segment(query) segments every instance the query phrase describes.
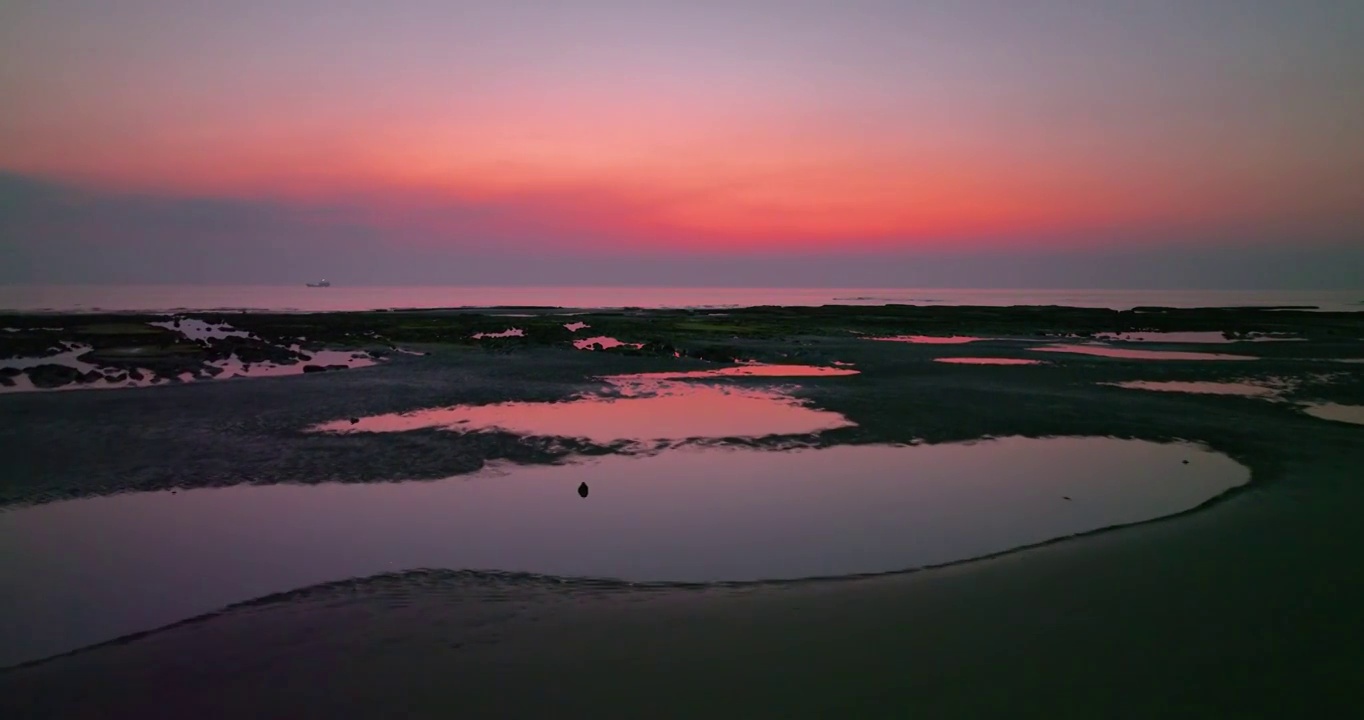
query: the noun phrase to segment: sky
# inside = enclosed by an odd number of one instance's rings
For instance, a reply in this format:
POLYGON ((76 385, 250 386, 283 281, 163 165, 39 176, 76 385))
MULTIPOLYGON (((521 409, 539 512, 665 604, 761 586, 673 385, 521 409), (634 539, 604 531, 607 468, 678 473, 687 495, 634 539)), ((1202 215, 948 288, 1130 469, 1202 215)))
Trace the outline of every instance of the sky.
POLYGON ((4 0, 0 13, 0 283, 293 283, 324 276, 348 284, 710 284, 1013 287, 1364 288, 1364 42, 1364 4, 1354 0, 873 0, 393 1, 4 0))

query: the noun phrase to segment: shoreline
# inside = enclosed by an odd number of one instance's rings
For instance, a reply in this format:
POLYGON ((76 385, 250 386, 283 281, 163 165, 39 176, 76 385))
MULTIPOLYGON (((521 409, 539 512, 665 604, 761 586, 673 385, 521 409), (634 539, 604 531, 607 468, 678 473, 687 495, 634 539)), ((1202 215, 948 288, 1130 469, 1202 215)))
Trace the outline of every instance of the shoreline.
POLYGON ((1258 480, 1214 507, 944 566, 865 577, 671 587, 448 572, 416 572, 334 583, 243 603, 206 617, 0 672, 4 701, 21 714, 37 707, 61 714, 101 709, 124 717, 154 711, 228 717, 265 706, 277 717, 391 712, 396 703, 421 712, 456 707, 479 714, 532 717, 548 710, 613 714, 660 697, 670 698, 662 717, 706 712, 722 696, 729 711, 811 717, 842 711, 887 718, 913 709, 944 714, 1083 713, 1138 717, 1157 711, 1183 716, 1234 711, 1274 717, 1290 711, 1344 709, 1360 695, 1348 681, 1364 653, 1350 643, 1364 582, 1343 576, 1334 556, 1364 538, 1346 506, 1319 498, 1304 508, 1253 489, 1344 489, 1350 469, 1308 459, 1292 461, 1272 483, 1258 480), (1254 531, 1286 524, 1313 532, 1265 537, 1254 531), (332 697, 307 690, 316 682, 351 690, 332 697), (321 647, 290 649, 294 637, 326 638, 321 647), (203 671, 179 663, 188 652, 203 671))
MULTIPOLYGON (((471 332, 499 332, 508 320, 483 314, 333 313, 296 327, 293 315, 250 314, 225 319, 273 341, 302 333, 324 345, 373 331, 371 318, 425 356, 394 354, 381 365, 322 374, 168 385, 107 392, 31 392, 0 395, 0 412, 25 420, 0 426, 0 451, 16 459, 0 490, 0 510, 108 493, 249 483, 381 482, 455 476, 498 462, 549 464, 577 454, 629 453, 628 448, 491 432, 414 432, 317 438, 301 430, 322 421, 440 405, 554 401, 599 389, 602 375, 724 367, 738 360, 822 365, 850 361, 858 375, 788 379, 799 399, 857 423, 806 438, 724 438, 718 444, 770 447, 962 442, 991 437, 1101 436, 1200 443, 1250 468, 1251 481, 1182 512, 941 565, 873 574, 734 583, 634 583, 512 574, 418 571, 333 582, 237 603, 215 613, 0 670, 0 705, 17 715, 164 714, 229 717, 267 706, 280 715, 430 713, 450 708, 498 716, 631 712, 669 698, 657 715, 742 714, 901 716, 913 710, 952 716, 1033 712, 1139 716, 1338 706, 1358 699, 1347 684, 1364 653, 1348 645, 1364 590, 1345 565, 1364 538, 1352 510, 1364 497, 1353 475, 1364 462, 1361 427, 1309 417, 1294 404, 1315 400, 1362 404, 1364 376, 1336 359, 1363 354, 1364 314, 1205 310, 1140 313, 1061 308, 754 308, 716 318, 676 310, 581 315, 594 332, 646 342, 648 350, 575 351, 560 317, 523 319, 525 336, 469 340, 471 332), (977 366, 935 362, 951 356, 1032 357, 1038 332, 1106 333, 1132 325, 1157 331, 1233 330, 1251 348, 1248 334, 1294 328, 1306 341, 1253 343, 1256 362, 1121 359, 1052 353, 1040 366, 977 366), (1299 378, 1280 400, 1125 389, 1110 383, 1129 380, 1230 381, 1246 376, 1299 378), (867 334, 890 331, 985 337, 966 345, 870 342, 867 334), (348 687, 336 697, 309 688, 348 687)), ((1118 342, 1122 346, 1217 349, 1227 344, 1118 342)), ((759 387, 783 378, 730 377, 710 382, 759 387)))

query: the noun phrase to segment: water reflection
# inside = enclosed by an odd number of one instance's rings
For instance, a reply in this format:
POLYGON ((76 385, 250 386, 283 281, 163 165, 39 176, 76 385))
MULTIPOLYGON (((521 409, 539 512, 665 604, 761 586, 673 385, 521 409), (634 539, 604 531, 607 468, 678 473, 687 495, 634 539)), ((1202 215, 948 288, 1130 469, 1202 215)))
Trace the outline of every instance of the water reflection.
POLYGON ((352 485, 260 486, 117 495, 0 512, 0 546, 23 550, 0 555, 0 666, 155 627, 259 596, 332 580, 414 568, 488 569, 643 580, 699 581, 786 578, 884 571, 964 559, 1099 528, 1144 520, 1185 510, 1247 481, 1250 472, 1227 457, 1188 446, 1093 438, 1005 439, 972 444, 844 447, 789 452, 713 449, 673 450, 647 458, 608 457, 568 466, 514 466, 443 481, 352 485), (581 482, 592 486, 589 498, 576 496, 581 482))
POLYGON ((741 365, 709 370, 641 373, 607 376, 602 379, 617 384, 623 384, 667 380, 679 380, 733 377, 826 377, 856 375, 861 373, 845 365, 830 367, 824 366, 751 363, 741 365))
POLYGON ((61 352, 41 357, 24 357, 0 358, 0 368, 24 369, 47 364, 54 364, 68 366, 81 372, 100 371, 99 367, 77 359, 92 350, 91 346, 83 344, 65 342, 61 345, 67 348, 61 352))
POLYGON ((583 350, 608 349, 621 346, 637 348, 643 347, 643 343, 631 343, 623 342, 611 337, 605 336, 597 336, 573 341, 575 348, 583 350))
POLYGON ((285 365, 270 363, 243 363, 235 354, 230 359, 208 363, 224 372, 218 375, 218 379, 269 377, 278 377, 304 374, 309 366, 324 367, 331 369, 352 369, 376 365, 379 361, 367 354, 344 350, 312 350, 304 352, 311 358, 307 361, 285 365))
POLYGON ((913 335, 905 335, 901 336, 871 337, 866 339, 881 341, 900 342, 919 344, 964 344, 979 341, 983 338, 967 336, 935 336, 913 335))
POLYGON ((1285 390, 1291 388, 1292 383, 1270 379, 1265 379, 1260 381, 1226 382, 1195 381, 1128 381, 1103 384, 1130 389, 1164 392, 1173 392, 1271 398, 1277 397, 1285 390))
POLYGON ((641 387, 630 387, 623 397, 589 395, 558 403, 509 402, 486 405, 464 405, 364 417, 353 423, 347 418, 313 426, 310 431, 341 433, 370 432, 401 432, 431 428, 455 431, 500 430, 516 434, 581 438, 603 444, 619 441, 653 441, 805 434, 854 425, 841 414, 813 408, 774 389, 757 389, 678 383, 659 383, 641 387))
POLYGON ((524 329, 512 328, 499 332, 481 332, 475 333, 470 337, 473 339, 496 338, 524 337, 524 329))
POLYGON ((229 337, 236 337, 249 338, 253 337, 252 333, 237 330, 226 324, 216 326, 195 318, 180 318, 172 321, 162 321, 146 323, 149 325, 176 331, 188 339, 197 340, 223 339, 229 337))
POLYGON ((1180 351, 1149 350, 1093 344, 1067 344, 1031 348, 1036 351, 1078 354, 1110 358, 1146 360, 1254 360, 1258 358, 1250 356, 1216 353, 1180 351))
MULTIPOLYGON (((173 378, 159 376, 150 368, 103 367, 76 359, 91 350, 90 346, 67 344, 67 351, 42 358, 15 358, 0 360, 0 368, 10 367, 20 369, 49 364, 63 365, 82 373, 100 373, 104 376, 91 382, 74 381, 55 387, 39 387, 25 374, 6 376, 10 384, 0 383, 0 393, 15 392, 43 392, 100 389, 140 388, 177 382, 187 383, 208 380, 224 380, 238 378, 278 377, 305 374, 310 366, 331 370, 361 368, 378 364, 379 360, 367 353, 350 350, 321 350, 301 351, 297 345, 290 348, 309 356, 308 360, 287 365, 268 362, 245 363, 235 354, 226 359, 203 363, 210 370, 179 373, 173 378)), ((154 348, 133 347, 122 350, 124 357, 137 357, 154 348)), ((419 355, 424 353, 397 350, 404 353, 419 355)))
POLYGON ((1364 406, 1329 403, 1318 403, 1304 406, 1303 411, 1312 416, 1323 419, 1338 422, 1364 425, 1364 406))

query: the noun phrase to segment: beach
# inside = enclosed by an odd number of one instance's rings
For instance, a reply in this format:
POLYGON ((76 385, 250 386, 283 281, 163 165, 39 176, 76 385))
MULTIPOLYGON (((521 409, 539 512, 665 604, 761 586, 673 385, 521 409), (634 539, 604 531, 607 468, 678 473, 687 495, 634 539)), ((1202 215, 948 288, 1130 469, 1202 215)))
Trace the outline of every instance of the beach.
MULTIPOLYGON (((303 586, 281 586, 151 626, 26 658, 0 673, 0 707, 17 717, 486 715, 743 716, 1133 716, 1281 715, 1349 708, 1359 699, 1349 680, 1364 658, 1356 646, 1364 582, 1347 562, 1364 537, 1356 520, 1362 426, 1313 417, 1302 410, 1315 404, 1359 405, 1364 387, 1353 359, 1362 355, 1357 315, 1270 310, 1107 311, 887 307, 748 310, 712 318, 693 311, 591 312, 564 318, 551 309, 320 315, 312 318, 195 314, 269 339, 289 330, 332 348, 379 353, 373 366, 279 377, 191 380, 148 387, 6 393, 0 400, 0 451, 15 459, 1 494, 8 514, 118 493, 192 493, 262 484, 377 483, 468 476, 489 467, 572 464, 585 457, 665 457, 693 446, 781 452, 896 446, 946 447, 993 438, 1112 438, 1163 444, 1189 442, 1247 467, 1250 481, 1157 520, 1089 530, 934 567, 889 566, 864 575, 712 581, 600 579, 505 567, 402 567, 303 586), (848 372, 788 378, 750 371, 703 378, 749 401, 778 385, 803 408, 844 417, 848 422, 706 438, 687 426, 665 445, 500 429, 370 428, 370 419, 426 407, 582 402, 582 396, 628 397, 632 387, 602 380, 797 364, 848 372), (1063 351, 1101 332, 1230 332, 1217 342, 1101 341, 1127 358, 1063 351), (1142 381, 1228 385, 1284 378, 1274 397, 1132 389, 1115 384, 1142 381), (630 344, 598 351, 574 349, 575 332, 600 332, 630 344), (1028 359, 1038 364, 1003 366, 938 362, 949 358, 1028 359), (872 340, 910 334, 955 338, 952 343, 872 340), (344 346, 342 335, 382 334, 344 346), (469 339, 512 328, 522 335, 469 339), (592 327, 558 333, 571 320, 592 327), (335 420, 342 431, 309 430, 335 420)), ((88 316, 44 316, 43 323, 87 328, 72 338, 101 345, 88 316)), ((582 500, 565 487, 562 503, 611 502, 609 483, 582 500)), ((572 558, 573 536, 540 537, 572 558)), ((1151 467, 1151 475, 1198 471, 1201 458, 1191 466, 1151 467)), ((186 355, 165 372, 176 375, 201 359, 186 355)), ((18 638, 24 617, 10 617, 6 626, 18 638)), ((615 543, 628 554, 632 538, 621 533, 615 543)))

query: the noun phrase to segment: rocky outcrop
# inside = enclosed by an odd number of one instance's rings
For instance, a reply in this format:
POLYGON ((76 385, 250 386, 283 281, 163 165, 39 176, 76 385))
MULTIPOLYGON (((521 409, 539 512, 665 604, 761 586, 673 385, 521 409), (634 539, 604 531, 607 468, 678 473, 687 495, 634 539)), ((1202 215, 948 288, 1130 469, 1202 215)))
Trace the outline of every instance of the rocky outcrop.
POLYGON ((84 376, 78 369, 65 365, 47 363, 27 368, 26 373, 34 386, 38 388, 47 389, 61 387, 76 382, 81 382, 84 376))

